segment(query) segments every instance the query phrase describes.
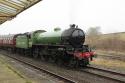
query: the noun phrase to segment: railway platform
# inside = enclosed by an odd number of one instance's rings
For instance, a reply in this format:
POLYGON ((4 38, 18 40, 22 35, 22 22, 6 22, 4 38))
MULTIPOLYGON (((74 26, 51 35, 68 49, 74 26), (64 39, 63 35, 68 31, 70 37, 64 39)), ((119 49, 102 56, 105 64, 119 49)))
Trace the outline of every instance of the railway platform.
POLYGON ((33 69, 29 67, 29 69, 27 66, 20 63, 11 59, 4 55, 0 53, 0 83, 57 83, 55 80, 55 82, 51 79, 48 77, 47 79, 46 76, 41 74, 41 73, 36 70, 33 69))
POLYGON ((12 69, 9 65, 5 64, 1 58, 0 59, 0 83, 27 83, 27 80, 24 79, 20 76, 14 71, 12 69))

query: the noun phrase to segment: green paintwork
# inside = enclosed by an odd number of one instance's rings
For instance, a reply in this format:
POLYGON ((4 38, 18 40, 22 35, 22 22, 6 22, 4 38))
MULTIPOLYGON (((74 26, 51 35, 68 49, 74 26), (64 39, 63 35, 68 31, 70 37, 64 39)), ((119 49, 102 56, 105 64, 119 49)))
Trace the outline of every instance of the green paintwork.
POLYGON ((45 32, 37 35, 36 39, 36 43, 39 44, 59 44, 61 41, 61 37, 62 31, 55 31, 51 32, 45 32))
POLYGON ((19 35, 16 39, 16 47, 20 48, 24 48, 27 49, 31 47, 32 47, 32 39, 27 37, 27 35, 19 35))
POLYGON ((61 41, 61 37, 62 31, 59 30, 51 32, 46 32, 43 30, 38 30, 30 33, 30 37, 29 38, 26 34, 20 35, 16 38, 16 47, 21 48, 27 49, 32 47, 33 44, 59 44, 61 41))
POLYGON ((31 38, 27 38, 29 39, 28 45, 29 43, 29 47, 33 47, 32 46, 33 43, 31 38))
POLYGON ((16 47, 20 48, 24 48, 27 49, 29 45, 28 44, 28 39, 26 35, 19 35, 16 39, 16 47))
POLYGON ((28 46, 32 46, 32 45, 37 43, 37 41, 38 35, 46 31, 43 30, 37 30, 30 33, 31 38, 28 39, 32 42, 28 43, 31 45, 28 46))

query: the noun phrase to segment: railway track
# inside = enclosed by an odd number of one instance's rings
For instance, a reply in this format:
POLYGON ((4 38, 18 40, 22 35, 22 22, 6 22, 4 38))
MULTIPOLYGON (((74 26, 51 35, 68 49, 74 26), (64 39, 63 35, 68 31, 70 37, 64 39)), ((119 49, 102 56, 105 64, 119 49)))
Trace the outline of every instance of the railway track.
MULTIPOLYGON (((103 78, 115 81, 122 83, 125 83, 125 74, 120 73, 108 70, 95 67, 91 66, 89 66, 85 69, 82 69, 82 71, 95 75, 103 78)), ((44 72, 54 77, 64 81, 64 83, 78 83, 70 79, 64 77, 56 74, 50 71, 37 66, 31 63, 27 62, 23 60, 21 60, 15 57, 11 56, 6 55, 9 57, 21 62, 30 66, 34 67, 34 68, 44 72)))
POLYGON ((31 62, 26 61, 24 60, 11 55, 12 56, 5 54, 3 55, 6 55, 8 57, 20 62, 32 67, 45 73, 50 75, 51 76, 55 78, 57 78, 62 81, 64 82, 62 83, 77 83, 73 80, 69 79, 57 74, 45 69, 40 67, 36 65, 31 62))
POLYGON ((116 81, 120 83, 125 83, 125 74, 113 71, 105 69, 99 68, 93 66, 89 66, 85 69, 81 69, 81 71, 89 73, 97 76, 111 80, 116 81))
POLYGON ((125 59, 124 55, 117 55, 105 54, 97 54, 97 55, 99 58, 110 59, 116 60, 125 61, 125 59))
MULTIPOLYGON (((57 74, 57 72, 53 73, 53 69, 50 69, 50 71, 47 67, 47 71, 44 67, 44 65, 42 69, 41 67, 41 63, 40 65, 38 60, 38 63, 34 63, 36 62, 34 59, 34 61, 31 59, 27 60, 29 59, 23 56, 16 55, 10 54, 8 56, 8 52, 7 54, 5 53, 1 53, 4 55, 6 55, 11 58, 23 63, 31 66, 38 70, 42 70, 41 71, 46 73, 55 78, 59 79, 59 80, 64 82, 65 83, 108 83, 106 82, 113 83, 125 83, 125 77, 124 73, 123 76, 121 73, 110 71, 112 72, 108 72, 108 70, 106 70, 90 66, 89 67, 84 69, 80 69, 80 71, 76 69, 75 71, 74 69, 72 70, 73 69, 69 70, 65 69, 66 70, 60 70, 64 68, 58 69, 61 71, 63 71, 63 74, 58 72, 57 74), (26 63, 25 61, 26 59, 26 63)), ((56 67, 55 69, 57 69, 56 67)))

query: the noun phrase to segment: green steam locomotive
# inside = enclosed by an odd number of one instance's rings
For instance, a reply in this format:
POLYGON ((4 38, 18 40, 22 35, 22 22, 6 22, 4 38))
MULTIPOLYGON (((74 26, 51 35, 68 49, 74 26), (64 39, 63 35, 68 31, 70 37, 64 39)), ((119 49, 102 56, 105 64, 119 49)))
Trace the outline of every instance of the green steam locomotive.
MULTIPOLYGON (((32 32, 28 32, 23 34, 19 34, 13 35, 12 40, 11 38, 12 42, 11 45, 0 44, 0 47, 8 48, 12 50, 13 52, 17 52, 26 55, 33 56, 35 58, 39 58, 43 61, 47 61, 57 63, 59 65, 64 65, 72 67, 87 66, 92 59, 94 55, 94 53, 89 50, 88 45, 84 45, 85 39, 85 33, 79 28, 75 24, 71 24, 73 25, 70 25, 70 28, 63 31, 59 28, 55 28, 53 32, 47 32, 44 30, 37 30, 32 32)), ((2 40, 0 40, 0 43, 2 43, 2 40)))

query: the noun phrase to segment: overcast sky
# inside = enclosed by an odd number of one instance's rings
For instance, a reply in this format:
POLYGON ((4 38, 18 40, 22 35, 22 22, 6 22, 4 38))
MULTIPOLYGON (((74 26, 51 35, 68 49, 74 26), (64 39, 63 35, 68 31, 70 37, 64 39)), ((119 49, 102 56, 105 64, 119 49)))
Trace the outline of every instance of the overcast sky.
POLYGON ((125 0, 44 0, 39 3, 35 5, 27 10, 18 15, 16 18, 1 25, 0 26, 0 34, 17 33, 21 33, 35 30, 42 29, 50 31, 53 30, 54 27, 60 27, 63 29, 69 28, 69 24, 74 23, 76 24, 85 31, 87 31, 87 29, 91 27, 100 26, 101 28, 101 32, 105 33, 124 32, 125 30, 125 0))

